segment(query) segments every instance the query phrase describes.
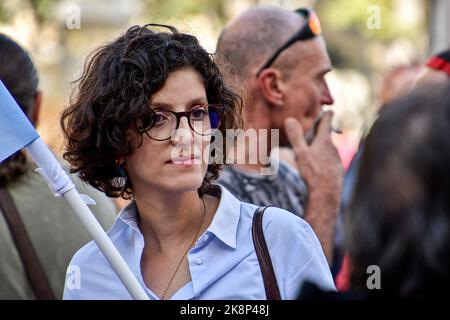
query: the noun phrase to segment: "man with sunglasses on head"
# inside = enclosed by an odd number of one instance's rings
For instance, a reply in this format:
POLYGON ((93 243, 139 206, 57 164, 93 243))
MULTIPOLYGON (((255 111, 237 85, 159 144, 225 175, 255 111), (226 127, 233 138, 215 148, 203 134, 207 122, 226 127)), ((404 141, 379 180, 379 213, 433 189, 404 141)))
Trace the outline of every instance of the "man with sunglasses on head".
MULTIPOLYGON (((244 99, 243 114, 248 128, 258 129, 279 129, 280 147, 292 147, 296 160, 298 172, 280 159, 278 171, 271 175, 261 175, 260 170, 265 164, 236 164, 226 167, 218 180, 243 201, 254 203, 258 205, 274 205, 295 213, 304 218, 311 224, 321 243, 329 264, 333 261, 336 223, 339 210, 343 171, 337 152, 330 138, 332 111, 323 112, 322 105, 333 105, 333 99, 324 76, 332 69, 324 40, 320 35, 320 22, 312 10, 304 8, 292 12, 281 8, 269 6, 256 6, 244 12, 228 25, 221 33, 217 47, 217 55, 228 64, 230 77, 242 81, 246 92, 241 92, 244 99), (311 136, 310 140, 304 137, 311 136)), ((247 155, 257 150, 252 150, 246 145, 247 155)), ((267 149, 270 153, 270 144, 267 149)))

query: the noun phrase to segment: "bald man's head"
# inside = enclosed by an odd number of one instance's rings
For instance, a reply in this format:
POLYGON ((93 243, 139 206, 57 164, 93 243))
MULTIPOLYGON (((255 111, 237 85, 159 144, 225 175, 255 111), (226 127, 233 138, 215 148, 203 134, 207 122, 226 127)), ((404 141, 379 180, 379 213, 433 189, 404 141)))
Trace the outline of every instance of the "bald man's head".
POLYGON ((232 78, 240 78, 245 85, 240 89, 248 95, 244 101, 244 116, 246 121, 255 128, 266 128, 280 130, 280 145, 289 145, 284 128, 284 121, 291 116, 299 121, 305 132, 309 129, 322 110, 322 105, 330 105, 334 102, 326 80, 325 75, 333 68, 323 38, 319 36, 303 41, 296 41, 282 51, 270 66, 257 75, 258 71, 278 49, 282 46, 306 24, 305 18, 300 14, 272 6, 257 6, 246 11, 228 25, 223 31, 218 41, 217 56, 221 60, 225 60, 231 68, 226 68, 225 74, 231 71, 232 78))
MULTIPOLYGON (((253 71, 260 67, 265 61, 272 54, 304 24, 304 18, 294 12, 272 6, 258 6, 249 9, 240 15, 223 30, 218 41, 216 53, 230 63, 236 73, 241 77, 245 78, 253 71)), ((289 67, 289 52, 283 52, 284 57, 282 61, 276 61, 275 63, 279 68, 283 68, 283 64, 289 67)))

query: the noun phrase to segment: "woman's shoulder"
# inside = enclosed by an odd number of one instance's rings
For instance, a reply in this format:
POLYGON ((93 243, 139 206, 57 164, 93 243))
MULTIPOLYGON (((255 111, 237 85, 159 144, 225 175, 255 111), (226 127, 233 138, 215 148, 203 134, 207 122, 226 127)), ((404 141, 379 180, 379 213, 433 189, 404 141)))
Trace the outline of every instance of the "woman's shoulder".
MULTIPOLYGON (((298 291, 302 282, 307 279, 324 288, 335 291, 331 274, 319 241, 317 237, 307 221, 288 211, 277 207, 268 207, 265 211, 262 224, 264 236, 271 258, 272 263, 280 286, 288 299, 293 299, 298 295, 298 291)), ((246 207, 253 210, 258 206, 246 207)))
POLYGON ((77 251, 74 255, 67 269, 66 273, 63 299, 68 300, 91 299, 117 299, 122 296, 115 296, 117 289, 116 283, 118 279, 112 267, 95 242, 91 241, 77 251))
MULTIPOLYGON (((96 268, 103 265, 109 265, 109 264, 102 251, 95 241, 91 240, 75 252, 70 263, 80 266, 86 266, 86 270, 92 267, 96 268)), ((122 220, 124 218, 117 217, 115 222, 110 230, 106 231, 107 236, 119 252, 123 255, 127 250, 131 244, 130 239, 132 232, 122 220)))
MULTIPOLYGON (((296 244, 300 245, 301 247, 311 245, 315 246, 318 241, 314 232, 308 222, 291 212, 277 207, 267 207, 264 213, 262 225, 264 235, 269 246, 271 242, 277 244, 284 243, 288 246, 296 244)), ((248 228, 251 228, 253 217, 258 206, 242 202, 241 218, 243 223, 249 225, 248 228)))
MULTIPOLYGON (((304 229, 304 231, 309 231, 310 227, 306 221, 295 214, 291 212, 284 209, 272 206, 270 206, 265 209, 263 219, 263 227, 264 231, 273 230, 283 230, 287 231, 296 229, 294 230, 304 229)), ((252 219, 255 213, 259 206, 253 204, 242 202, 242 212, 244 219, 252 219)))
POLYGON ((75 265, 79 267, 88 267, 93 265, 97 265, 100 263, 107 262, 102 253, 100 249, 93 239, 86 244, 77 251, 76 251, 71 260, 70 265, 75 265))

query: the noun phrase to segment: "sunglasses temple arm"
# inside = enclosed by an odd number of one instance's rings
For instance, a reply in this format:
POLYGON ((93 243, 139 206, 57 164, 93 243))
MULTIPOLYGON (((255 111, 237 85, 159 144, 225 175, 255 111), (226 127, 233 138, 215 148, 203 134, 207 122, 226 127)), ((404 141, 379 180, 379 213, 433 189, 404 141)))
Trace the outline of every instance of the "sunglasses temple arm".
POLYGON ((256 75, 259 76, 260 73, 265 69, 271 66, 273 63, 281 53, 282 52, 288 47, 292 45, 292 43, 296 42, 299 39, 296 37, 294 37, 287 42, 274 53, 271 57, 260 69, 257 73, 256 75))

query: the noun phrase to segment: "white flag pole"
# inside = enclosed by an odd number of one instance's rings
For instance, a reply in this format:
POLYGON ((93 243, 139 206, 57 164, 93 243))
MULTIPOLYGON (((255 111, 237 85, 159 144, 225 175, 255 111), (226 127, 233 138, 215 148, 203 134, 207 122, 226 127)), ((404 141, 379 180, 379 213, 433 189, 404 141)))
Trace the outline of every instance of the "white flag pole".
POLYGON ((62 168, 60 164, 40 137, 26 147, 32 157, 39 167, 40 174, 47 182, 55 195, 64 197, 73 210, 112 266, 132 297, 138 300, 149 300, 148 296, 131 271, 116 248, 79 194, 68 175, 62 168))

